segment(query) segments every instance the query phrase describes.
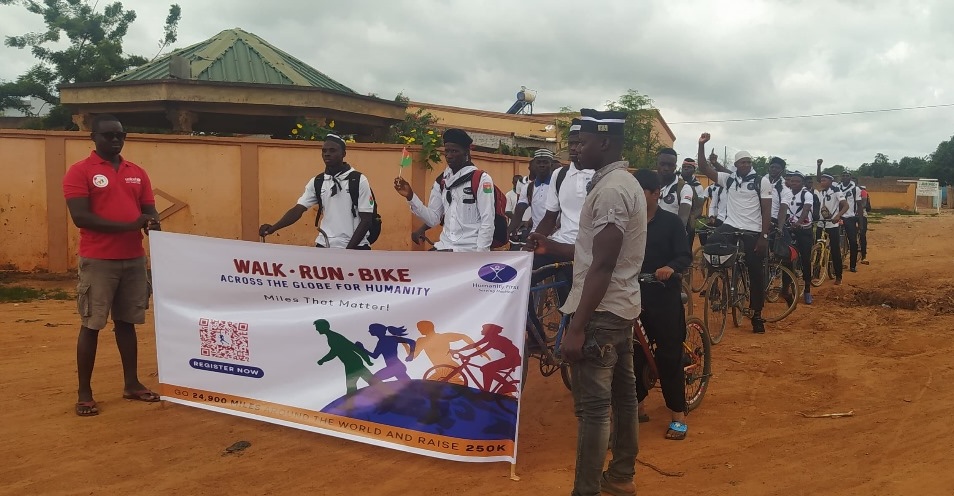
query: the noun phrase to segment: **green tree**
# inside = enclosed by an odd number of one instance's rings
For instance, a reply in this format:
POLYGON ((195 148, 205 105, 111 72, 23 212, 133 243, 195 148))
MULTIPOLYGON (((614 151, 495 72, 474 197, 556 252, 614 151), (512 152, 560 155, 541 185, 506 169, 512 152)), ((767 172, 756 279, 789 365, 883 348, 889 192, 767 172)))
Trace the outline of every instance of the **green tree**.
POLYGON ((845 165, 836 165, 823 169, 822 172, 824 174, 828 174, 834 176, 837 180, 840 175, 847 170, 845 165))
POLYGON ((929 161, 929 157, 909 157, 905 156, 897 164, 897 170, 890 175, 904 177, 920 177, 928 174, 929 161))
POLYGON ((938 179, 941 185, 945 186, 954 183, 954 135, 951 139, 940 143, 935 151, 931 156, 930 163, 926 170, 927 176, 938 179))
POLYGON ((757 156, 752 158, 752 167, 755 172, 760 175, 763 176, 768 174, 768 164, 769 158, 765 156, 757 156))
MULTIPOLYGON (((14 81, 0 84, 0 105, 29 113, 29 106, 23 103, 24 97, 40 98, 53 106, 49 116, 43 120, 46 127, 72 127, 69 111, 60 106, 58 85, 106 81, 116 75, 147 62, 143 56, 124 54, 122 42, 136 16, 135 10, 125 10, 121 2, 110 3, 98 11, 97 4, 90 5, 86 0, 0 0, 0 6, 18 5, 43 18, 46 25, 46 31, 6 37, 5 44, 9 47, 30 50, 39 62, 14 81), (60 43, 64 36, 68 41, 64 44, 60 43)), ((180 6, 172 4, 166 19, 163 38, 160 42, 160 51, 177 40, 177 28, 181 15, 180 6)))
POLYGON ((631 167, 640 168, 653 168, 656 164, 655 156, 660 144, 658 134, 654 126, 657 111, 652 105, 651 99, 635 90, 630 89, 616 101, 607 102, 606 106, 607 110, 627 112, 627 116, 624 131, 624 143, 623 158, 629 162, 631 167))

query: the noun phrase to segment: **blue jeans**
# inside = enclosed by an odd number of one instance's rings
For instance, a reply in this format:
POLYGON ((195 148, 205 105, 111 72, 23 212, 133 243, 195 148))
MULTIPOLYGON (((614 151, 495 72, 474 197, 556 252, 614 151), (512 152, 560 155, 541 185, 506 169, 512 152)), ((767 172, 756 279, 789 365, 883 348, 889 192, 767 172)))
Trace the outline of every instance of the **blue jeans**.
POLYGON ((606 472, 606 478, 611 481, 632 481, 635 474, 635 464, 638 451, 637 406, 635 377, 633 367, 633 321, 619 317, 609 312, 597 312, 586 325, 582 360, 571 364, 571 381, 575 413, 578 420, 578 443, 573 496, 598 496, 610 434, 610 413, 616 432, 612 447, 612 459, 606 472))

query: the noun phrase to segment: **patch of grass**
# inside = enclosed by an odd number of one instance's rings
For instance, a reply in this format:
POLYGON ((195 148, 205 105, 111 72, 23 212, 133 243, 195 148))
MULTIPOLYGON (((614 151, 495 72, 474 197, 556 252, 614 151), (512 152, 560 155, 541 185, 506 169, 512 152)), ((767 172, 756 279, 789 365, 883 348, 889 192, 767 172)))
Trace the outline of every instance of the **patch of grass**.
POLYGON ((872 213, 876 213, 882 215, 882 216, 895 215, 910 216, 919 215, 918 213, 911 211, 903 209, 897 208, 886 208, 884 209, 873 209, 872 213))
POLYGON ((27 302, 37 300, 66 300, 71 299, 71 295, 61 290, 45 290, 32 288, 21 286, 0 286, 0 302, 15 303, 27 302))

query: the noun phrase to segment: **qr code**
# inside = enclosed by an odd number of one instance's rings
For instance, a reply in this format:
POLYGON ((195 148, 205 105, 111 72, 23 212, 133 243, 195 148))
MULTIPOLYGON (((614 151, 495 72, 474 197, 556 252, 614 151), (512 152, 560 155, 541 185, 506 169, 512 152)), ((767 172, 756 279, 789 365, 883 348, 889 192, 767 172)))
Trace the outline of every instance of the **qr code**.
POLYGON ((249 362, 248 328, 248 324, 235 322, 200 318, 199 323, 199 332, 201 345, 200 354, 204 356, 249 362))

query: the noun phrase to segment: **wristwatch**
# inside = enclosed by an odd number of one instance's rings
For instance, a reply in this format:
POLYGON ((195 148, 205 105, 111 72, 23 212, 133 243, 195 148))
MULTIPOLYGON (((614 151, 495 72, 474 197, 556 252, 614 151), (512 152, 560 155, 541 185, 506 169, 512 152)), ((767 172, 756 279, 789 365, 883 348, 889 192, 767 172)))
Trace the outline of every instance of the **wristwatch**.
POLYGON ((761 236, 763 239, 767 239, 768 238, 768 234, 766 233, 762 233, 761 236))

